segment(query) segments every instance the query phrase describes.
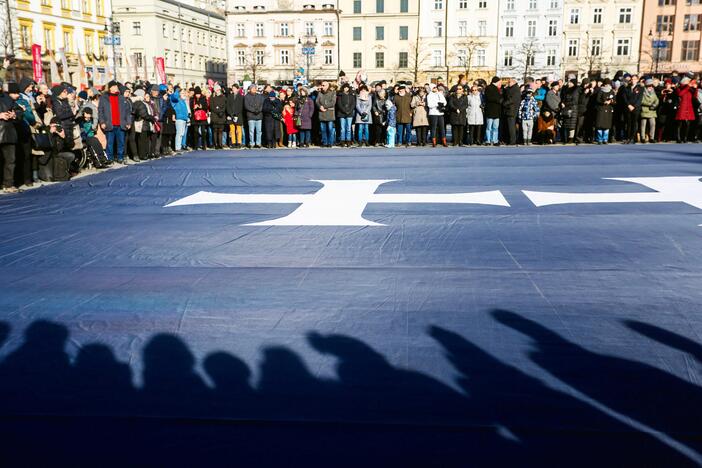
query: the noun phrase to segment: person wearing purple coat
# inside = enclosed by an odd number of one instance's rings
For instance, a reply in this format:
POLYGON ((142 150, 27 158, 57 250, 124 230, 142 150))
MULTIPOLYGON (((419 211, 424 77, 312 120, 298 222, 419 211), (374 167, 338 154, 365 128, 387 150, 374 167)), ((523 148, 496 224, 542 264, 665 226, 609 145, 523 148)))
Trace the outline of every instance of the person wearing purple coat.
POLYGON ((305 88, 300 88, 295 108, 297 114, 295 117, 298 123, 299 133, 299 138, 298 147, 309 147, 311 140, 312 121, 315 108, 314 101, 309 96, 309 91, 305 88))

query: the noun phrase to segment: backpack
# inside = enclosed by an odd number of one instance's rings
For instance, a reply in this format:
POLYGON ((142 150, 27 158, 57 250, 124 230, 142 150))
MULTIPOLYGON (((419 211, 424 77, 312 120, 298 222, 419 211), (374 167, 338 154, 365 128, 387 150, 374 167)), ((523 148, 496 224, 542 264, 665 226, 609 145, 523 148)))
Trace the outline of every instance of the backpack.
POLYGON ((37 158, 38 166, 38 175, 40 180, 48 182, 52 181, 53 172, 52 171, 52 164, 53 158, 50 153, 47 152, 37 158))
POLYGON ((70 179, 69 168, 68 164, 66 160, 60 157, 52 157, 52 181, 66 181, 70 179))

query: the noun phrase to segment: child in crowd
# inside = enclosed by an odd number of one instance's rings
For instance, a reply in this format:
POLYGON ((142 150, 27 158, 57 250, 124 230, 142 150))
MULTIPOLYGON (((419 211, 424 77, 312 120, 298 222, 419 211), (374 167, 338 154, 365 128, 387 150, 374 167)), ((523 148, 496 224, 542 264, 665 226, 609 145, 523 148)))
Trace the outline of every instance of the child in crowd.
POLYGON ((521 121, 524 144, 530 146, 532 138, 534 125, 534 122, 539 113, 539 109, 537 101, 533 93, 533 91, 530 87, 525 90, 524 95, 519 108, 519 117, 521 121))
POLYGON ((392 100, 388 98, 385 103, 386 111, 387 109, 386 118, 387 127, 386 134, 386 147, 390 148, 394 148, 395 146, 396 128, 397 124, 396 113, 397 109, 392 100))
POLYGON ((290 99, 286 103, 283 110, 283 119, 285 127, 288 137, 288 148, 297 148, 297 139, 298 129, 295 123, 295 104, 294 100, 290 99))

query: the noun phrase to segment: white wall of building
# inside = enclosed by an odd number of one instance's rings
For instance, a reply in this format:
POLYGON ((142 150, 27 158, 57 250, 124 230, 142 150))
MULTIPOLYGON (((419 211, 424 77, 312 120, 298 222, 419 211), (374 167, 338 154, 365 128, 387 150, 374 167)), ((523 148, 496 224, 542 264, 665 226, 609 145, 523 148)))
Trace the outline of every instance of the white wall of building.
POLYGON ((122 44, 118 53, 118 64, 119 78, 123 80, 142 79, 147 78, 152 80, 155 75, 153 57, 164 57, 167 77, 174 83, 201 84, 209 78, 219 81, 226 80, 226 37, 224 16, 214 9, 204 9, 171 0, 114 0, 113 20, 119 25, 122 44), (144 70, 146 64, 146 77, 144 70))
POLYGON ((307 58, 302 52, 304 42, 314 44, 315 55, 310 55, 309 79, 331 79, 336 77, 340 68, 338 43, 339 17, 335 0, 228 0, 226 16, 229 72, 229 81, 242 81, 246 78, 274 82, 286 82, 293 81, 295 70, 304 67, 307 74, 307 58))
POLYGON ((497 74, 501 77, 515 77, 519 79, 523 78, 526 70, 528 75, 534 77, 549 76, 556 77, 560 75, 562 54, 561 50, 563 25, 563 0, 500 0, 497 64, 497 74))
POLYGON ((579 76, 586 74, 590 71, 599 72, 604 76, 613 76, 617 70, 624 70, 632 73, 637 72, 638 67, 643 1, 599 0, 565 0, 563 12, 563 21, 564 25, 562 69, 564 73, 577 71, 579 76))

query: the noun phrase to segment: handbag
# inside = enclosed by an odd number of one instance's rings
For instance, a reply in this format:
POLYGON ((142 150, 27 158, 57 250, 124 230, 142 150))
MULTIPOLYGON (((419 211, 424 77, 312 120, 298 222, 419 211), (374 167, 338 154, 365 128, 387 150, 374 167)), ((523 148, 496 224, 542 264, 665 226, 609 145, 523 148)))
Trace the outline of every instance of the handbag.
POLYGON ((33 149, 41 151, 51 151, 52 149, 51 139, 49 134, 45 132, 38 132, 32 134, 33 149))
POLYGON ((194 119, 197 121, 203 121, 207 120, 207 114, 204 110, 200 109, 196 109, 194 113, 194 119))

